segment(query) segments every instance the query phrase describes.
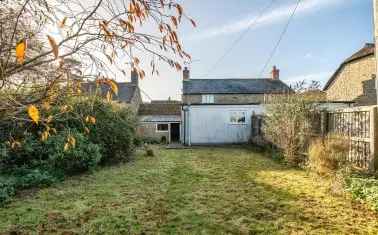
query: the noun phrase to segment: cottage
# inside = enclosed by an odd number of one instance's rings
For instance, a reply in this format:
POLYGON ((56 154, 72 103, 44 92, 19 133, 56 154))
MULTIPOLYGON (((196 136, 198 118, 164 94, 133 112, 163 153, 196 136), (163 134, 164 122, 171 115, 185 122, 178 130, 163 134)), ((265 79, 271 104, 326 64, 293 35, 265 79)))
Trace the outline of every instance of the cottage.
POLYGON ((187 145, 212 144, 228 144, 245 143, 250 140, 252 127, 251 118, 253 114, 264 114, 264 105, 272 95, 281 95, 292 91, 279 77, 279 70, 274 66, 271 78, 243 79, 191 79, 189 71, 186 67, 183 73, 183 93, 182 98, 183 102, 182 115, 182 130, 181 141, 187 145))
POLYGON ((145 139, 149 139, 155 141, 169 143, 176 142, 180 142, 181 116, 181 102, 175 101, 152 101, 151 103, 147 103, 141 104, 139 109, 138 116, 139 121, 137 131, 139 136, 145 139))
POLYGON ((375 85, 376 64, 375 53, 375 44, 367 43, 364 47, 343 62, 325 85, 324 89, 328 101, 334 101, 353 102, 357 105, 375 105, 377 101, 375 85))
MULTIPOLYGON (((115 101, 126 105, 132 108, 136 112, 138 111, 140 106, 142 102, 142 99, 139 86, 138 75, 136 72, 131 72, 131 82, 121 82, 117 83, 118 87, 118 94, 112 97, 113 101, 115 101)), ((106 96, 107 92, 111 89, 108 85, 102 84, 99 88, 95 82, 90 82, 86 83, 83 83, 82 86, 83 91, 89 94, 94 94, 99 91, 99 95, 106 96)))

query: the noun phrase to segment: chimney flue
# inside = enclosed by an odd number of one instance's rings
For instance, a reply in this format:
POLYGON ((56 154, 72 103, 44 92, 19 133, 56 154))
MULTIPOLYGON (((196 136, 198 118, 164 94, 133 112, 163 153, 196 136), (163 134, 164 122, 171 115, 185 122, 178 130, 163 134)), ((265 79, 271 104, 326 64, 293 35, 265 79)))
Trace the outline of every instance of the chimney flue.
POLYGON ((183 71, 183 80, 186 81, 184 80, 189 80, 190 78, 190 72, 188 68, 189 67, 185 67, 183 71))
POLYGON ((278 67, 274 66, 273 65, 273 69, 271 73, 272 77, 270 77, 274 80, 279 80, 280 78, 280 70, 276 68, 278 67))

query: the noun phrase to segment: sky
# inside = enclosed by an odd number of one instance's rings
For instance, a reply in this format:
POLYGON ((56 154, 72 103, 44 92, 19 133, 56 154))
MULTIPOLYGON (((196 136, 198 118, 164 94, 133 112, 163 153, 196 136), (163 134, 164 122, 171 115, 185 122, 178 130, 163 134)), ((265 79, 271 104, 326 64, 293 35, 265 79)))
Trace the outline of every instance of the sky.
MULTIPOLYGON (((302 80, 316 80, 324 84, 343 61, 369 42, 373 42, 373 5, 372 0, 302 0, 292 21, 278 48, 266 70, 262 74, 262 70, 287 23, 290 15, 295 7, 297 0, 276 0, 270 5, 268 0, 180 0, 187 14, 196 20, 198 28, 191 27, 189 22, 183 23, 182 27, 179 32, 185 49, 193 57, 193 63, 189 65, 192 79, 201 78, 257 78, 268 77, 272 67, 276 65, 281 71, 281 79, 289 85, 302 80), (224 59, 215 64, 233 44, 232 48, 224 59), (245 36, 235 45, 234 43, 241 35, 245 36)), ((182 83, 182 73, 163 65, 160 69, 160 77, 155 77, 148 76, 140 82, 144 100, 181 99, 182 83)))

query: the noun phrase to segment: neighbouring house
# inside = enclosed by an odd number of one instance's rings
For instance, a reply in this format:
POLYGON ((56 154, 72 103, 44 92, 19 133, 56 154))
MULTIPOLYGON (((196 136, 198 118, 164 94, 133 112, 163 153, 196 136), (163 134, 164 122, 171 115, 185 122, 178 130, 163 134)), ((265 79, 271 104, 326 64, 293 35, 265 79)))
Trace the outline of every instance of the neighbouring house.
POLYGON ((182 113, 182 127, 181 142, 190 145, 213 144, 229 144, 246 143, 250 141, 252 128, 251 121, 252 115, 259 115, 263 114, 265 110, 264 106, 268 101, 270 96, 286 94, 293 91, 285 83, 280 80, 278 68, 274 67, 271 78, 243 79, 191 79, 189 70, 186 67, 183 73, 183 91, 182 98, 183 102, 182 113))
MULTIPOLYGON (((132 108, 136 112, 138 111, 140 106, 142 103, 142 99, 140 91, 137 72, 131 71, 131 82, 117 82, 118 88, 118 95, 113 95, 112 100, 126 105, 132 108)), ((105 84, 98 85, 94 82, 88 82, 81 85, 83 91, 89 94, 98 94, 102 96, 106 96, 106 95, 111 89, 111 87, 105 84)))
POLYGON ((367 105, 373 105, 377 104, 377 101, 375 85, 376 68, 375 49, 375 44, 367 43, 364 47, 343 62, 325 85, 324 89, 328 101, 337 101, 354 102, 356 106, 367 105))
POLYGON ((168 100, 169 101, 152 101, 151 103, 147 103, 141 104, 139 109, 138 116, 139 121, 137 131, 138 135, 143 139, 152 141, 157 142, 167 143, 178 142, 180 141, 181 117, 181 102, 168 100))

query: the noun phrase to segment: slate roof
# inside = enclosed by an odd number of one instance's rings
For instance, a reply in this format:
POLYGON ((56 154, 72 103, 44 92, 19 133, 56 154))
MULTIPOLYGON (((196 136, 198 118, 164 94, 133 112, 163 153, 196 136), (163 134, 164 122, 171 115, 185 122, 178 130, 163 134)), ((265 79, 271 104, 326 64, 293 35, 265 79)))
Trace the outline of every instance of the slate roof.
POLYGON ((260 78, 256 79, 193 79, 187 80, 183 82, 183 95, 198 94, 266 94, 277 93, 290 92, 291 90, 285 83, 280 80, 275 80, 267 78, 260 78))
MULTIPOLYGON (((138 90, 136 85, 132 83, 117 83, 118 87, 118 95, 113 95, 113 100, 116 100, 121 102, 130 103, 135 93, 138 90)), ((82 87, 83 92, 85 92, 89 94, 95 94, 96 90, 96 85, 93 81, 88 83, 83 83, 81 87, 82 87)), ((101 84, 100 87, 101 91, 101 95, 105 96, 108 91, 111 90, 109 86, 105 84, 101 84)))
POLYGON ((357 60, 370 56, 374 55, 375 53, 375 44, 371 43, 366 43, 364 47, 355 53, 350 57, 348 58, 340 65, 336 71, 331 77, 326 84, 323 90, 327 90, 336 78, 337 76, 346 65, 357 60))
POLYGON ((181 115, 181 103, 145 103, 140 105, 138 115, 142 116, 153 115, 181 115))
POLYGON ((139 121, 144 122, 177 122, 181 122, 181 116, 177 115, 149 115, 145 116, 139 116, 139 121))

